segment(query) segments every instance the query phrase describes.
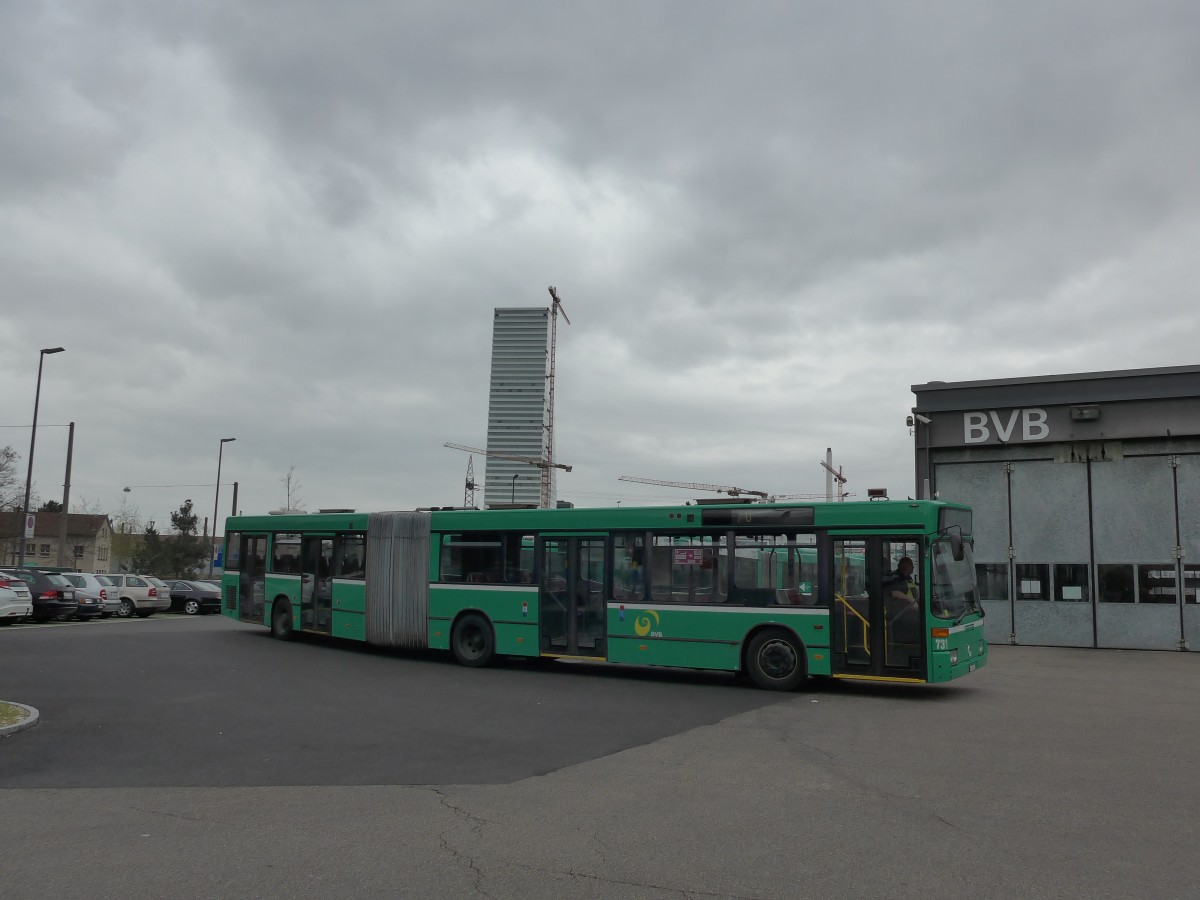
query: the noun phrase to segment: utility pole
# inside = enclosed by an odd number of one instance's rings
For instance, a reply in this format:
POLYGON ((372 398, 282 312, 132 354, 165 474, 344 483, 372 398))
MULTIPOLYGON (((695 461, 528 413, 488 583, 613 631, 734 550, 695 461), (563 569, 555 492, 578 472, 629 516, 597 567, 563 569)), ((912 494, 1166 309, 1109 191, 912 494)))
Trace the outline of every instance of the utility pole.
POLYGON ((74 567, 74 558, 72 553, 72 563, 68 564, 67 544, 70 489, 73 449, 73 442, 75 423, 70 421, 62 506, 60 517, 58 563, 60 567, 74 567))

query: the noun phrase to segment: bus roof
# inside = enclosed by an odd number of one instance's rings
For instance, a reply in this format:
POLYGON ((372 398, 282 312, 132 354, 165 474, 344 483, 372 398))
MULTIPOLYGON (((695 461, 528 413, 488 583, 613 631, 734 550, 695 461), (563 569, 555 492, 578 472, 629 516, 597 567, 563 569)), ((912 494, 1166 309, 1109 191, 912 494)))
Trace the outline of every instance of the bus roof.
MULTIPOLYGON (((803 503, 764 503, 539 509, 476 510, 447 508, 430 510, 433 527, 438 530, 523 529, 574 531, 648 528, 742 527, 792 525, 807 527, 843 528, 861 526, 918 528, 930 531, 937 529, 937 510, 944 508, 966 509, 965 505, 939 501, 888 500, 803 503)), ((367 527, 369 512, 341 512, 227 517, 225 531, 250 531, 306 533, 364 531, 367 527)))

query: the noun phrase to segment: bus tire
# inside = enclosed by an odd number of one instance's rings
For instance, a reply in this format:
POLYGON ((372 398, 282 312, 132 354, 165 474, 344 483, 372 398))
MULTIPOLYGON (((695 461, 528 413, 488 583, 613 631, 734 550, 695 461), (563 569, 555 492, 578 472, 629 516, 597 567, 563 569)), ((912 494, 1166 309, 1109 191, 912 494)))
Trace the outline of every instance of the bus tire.
POLYGON ((483 667, 491 663, 495 655, 495 637, 491 626, 486 618, 479 614, 471 613, 461 617, 454 625, 451 637, 451 648, 457 661, 463 666, 472 667, 483 667))
POLYGON ((758 687, 770 690, 789 691, 794 690, 804 682, 806 676, 804 647, 797 637, 790 632, 779 628, 771 628, 756 633, 749 642, 746 652, 746 668, 751 678, 758 687))
POLYGON ((285 599, 276 601, 272 608, 271 625, 271 635, 277 639, 286 641, 291 640, 294 634, 292 619, 291 603, 285 599))

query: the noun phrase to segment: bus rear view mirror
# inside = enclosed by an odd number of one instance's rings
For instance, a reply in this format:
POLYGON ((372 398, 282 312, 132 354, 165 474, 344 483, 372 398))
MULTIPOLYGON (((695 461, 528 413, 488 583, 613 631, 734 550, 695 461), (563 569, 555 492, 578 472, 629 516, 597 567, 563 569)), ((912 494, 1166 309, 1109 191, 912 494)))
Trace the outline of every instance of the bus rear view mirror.
POLYGON ((948 530, 947 535, 949 541, 953 559, 961 562, 964 558, 964 546, 961 531, 958 527, 953 527, 948 530))

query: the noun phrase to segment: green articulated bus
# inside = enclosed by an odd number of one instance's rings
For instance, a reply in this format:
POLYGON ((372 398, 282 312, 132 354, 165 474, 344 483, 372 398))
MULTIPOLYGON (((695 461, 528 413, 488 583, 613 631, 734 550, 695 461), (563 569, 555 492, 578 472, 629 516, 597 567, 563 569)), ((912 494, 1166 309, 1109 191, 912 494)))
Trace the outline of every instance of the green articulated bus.
POLYGON ((500 655, 560 658, 745 672, 762 688, 792 690, 810 676, 921 683, 950 681, 986 664, 987 652, 971 547, 971 510, 960 505, 928 501, 807 503, 743 503, 597 509, 440 509, 370 513, 342 512, 231 517, 227 519, 222 609, 231 618, 262 624, 283 640, 300 631, 398 648, 450 650, 464 666, 484 666, 500 655))

